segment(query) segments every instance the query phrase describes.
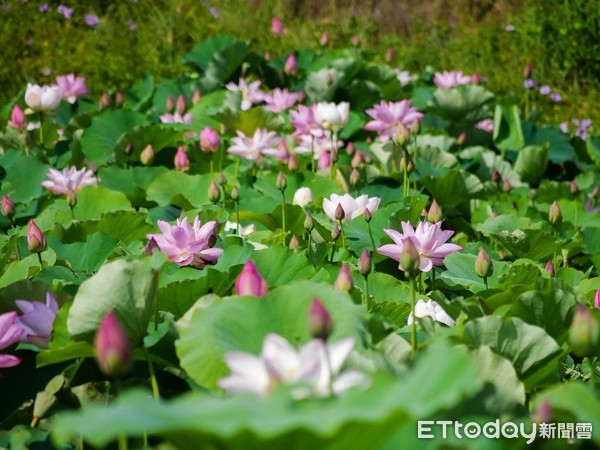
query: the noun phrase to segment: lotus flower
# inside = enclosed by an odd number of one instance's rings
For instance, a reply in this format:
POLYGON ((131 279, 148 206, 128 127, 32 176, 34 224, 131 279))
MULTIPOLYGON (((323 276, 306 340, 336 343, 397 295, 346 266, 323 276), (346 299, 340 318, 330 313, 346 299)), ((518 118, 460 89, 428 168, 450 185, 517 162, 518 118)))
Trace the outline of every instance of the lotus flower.
POLYGON ((396 70, 396 76, 402 87, 403 87, 409 84, 416 79, 417 79, 417 77, 413 75, 408 71, 397 69, 396 70))
POLYGON ((328 217, 337 223, 336 214, 336 210, 339 205, 342 208, 344 213, 344 217, 343 222, 347 222, 356 218, 363 214, 367 208, 371 214, 377 210, 381 199, 378 197, 374 197, 370 198, 365 194, 358 197, 356 199, 348 194, 341 195, 334 194, 333 193, 329 199, 325 198, 323 201, 323 208, 328 217))
POLYGON ((223 249, 217 248, 213 248, 216 241, 215 230, 218 225, 216 221, 211 221, 202 226, 199 217, 195 216, 193 227, 190 224, 187 217, 183 219, 177 219, 176 225, 171 225, 167 222, 158 220, 157 224, 162 233, 160 234, 147 234, 149 240, 153 239, 161 252, 165 253, 170 260, 181 266, 192 265, 200 269, 204 268, 208 262, 216 262, 223 252, 223 249))
MULTIPOLYGON (((17 316, 17 312, 7 312, 9 313, 0 314, 0 350, 4 349, 19 341, 26 331, 17 324, 16 325, 17 316)), ((18 365, 21 361, 21 359, 12 355, 0 354, 0 368, 12 367, 18 365)))
POLYGON ((338 103, 340 104, 332 103, 317 103, 314 110, 314 116, 315 120, 323 129, 336 131, 344 127, 348 120, 349 114, 349 103, 345 102, 338 103))
POLYGON ((260 297, 264 297, 268 291, 268 284, 261 276, 253 262, 248 260, 244 266, 243 270, 236 280, 235 285, 235 291, 237 295, 244 295, 260 297))
POLYGON ((44 86, 40 87, 39 85, 28 84, 25 95, 25 102, 33 111, 40 112, 48 112, 57 109, 62 99, 62 90, 57 86, 44 86))
POLYGON ((494 127, 495 127, 493 119, 485 119, 475 124, 475 127, 488 133, 493 133, 494 131, 494 127))
POLYGON ((255 81, 248 84, 244 79, 240 79, 237 85, 235 83, 231 82, 226 85, 227 89, 233 92, 240 91, 242 95, 241 109, 244 111, 250 109, 254 103, 261 103, 263 100, 263 93, 260 89, 261 81, 255 81))
POLYGON ((304 105, 298 105, 298 111, 290 111, 291 123, 295 128, 295 130, 291 136, 298 137, 305 135, 311 137, 324 137, 324 131, 315 119, 315 104, 309 107, 304 105))
POLYGON ((225 232, 230 231, 237 232, 238 226, 239 228, 239 235, 243 237, 244 236, 248 235, 256 231, 256 227, 253 223, 247 226, 242 226, 242 225, 235 222, 227 221, 224 227, 225 232))
POLYGON ((436 86, 440 88, 449 88, 460 85, 467 84, 471 83, 471 77, 469 76, 463 75, 462 71, 445 71, 442 73, 436 72, 433 80, 436 86))
POLYGON ((276 37, 281 35, 285 33, 286 29, 282 24, 281 20, 276 16, 274 16, 272 20, 271 29, 271 34, 276 37))
POLYGON ((322 339, 312 340, 298 351, 284 338, 271 332, 265 338, 260 356, 239 352, 230 352, 225 355, 225 361, 232 372, 229 376, 218 381, 219 386, 230 392, 245 392, 263 395, 270 393, 278 384, 298 384, 303 386, 296 389, 293 394, 296 397, 305 397, 310 395, 323 396, 342 393, 353 386, 364 385, 366 380, 363 374, 353 370, 340 373, 342 366, 354 347, 355 342, 354 338, 347 338, 327 346, 322 339))
POLYGON ((59 76, 56 77, 56 83, 61 90, 63 99, 72 104, 76 102, 77 98, 84 96, 88 94, 88 90, 85 84, 86 78, 84 77, 76 77, 73 73, 65 75, 59 76))
POLYGON ((50 337, 52 332, 54 320, 59 308, 57 303, 51 292, 46 293, 46 302, 44 303, 37 301, 15 300, 15 305, 25 314, 17 318, 16 323, 26 332, 19 341, 31 343, 40 347, 47 348, 50 337))
POLYGON ((172 113, 174 114, 168 113, 160 115, 160 119, 162 123, 181 123, 185 124, 190 125, 192 124, 193 116, 191 113, 182 114, 178 112, 172 113))
POLYGON ((200 147, 202 151, 206 153, 211 152, 215 152, 218 148, 220 144, 220 138, 218 133, 210 127, 205 127, 200 134, 200 147))
POLYGON ((272 94, 264 94, 263 98, 266 104, 266 108, 274 112, 282 112, 290 108, 300 99, 301 95, 300 93, 290 93, 287 89, 283 89, 275 88, 272 94))
POLYGON ((378 252, 399 262, 403 253, 404 239, 409 238, 417 249, 420 258, 419 269, 424 272, 428 272, 434 267, 443 265, 443 261, 446 256, 451 253, 462 250, 460 246, 445 242, 455 233, 450 230, 441 230, 441 221, 433 224, 424 221, 419 223, 415 231, 409 222, 402 222, 403 234, 393 229, 384 229, 385 232, 395 243, 382 246, 377 249, 378 252))
POLYGON ((64 195, 70 198, 74 197, 76 192, 84 187, 97 184, 98 180, 94 175, 92 171, 85 168, 79 170, 74 166, 62 169, 62 172, 50 167, 48 174, 47 173, 48 180, 41 182, 42 186, 59 195, 64 195))
POLYGON ((263 155, 278 158, 282 157, 282 151, 278 148, 280 141, 275 132, 270 132, 265 129, 257 129, 252 137, 248 137, 242 131, 237 131, 238 137, 232 139, 233 145, 227 149, 228 153, 234 154, 250 160, 257 160, 263 155))
POLYGON ((293 200, 293 204, 298 205, 303 208, 310 203, 313 199, 313 195, 311 189, 307 187, 301 187, 294 193, 293 200))
POLYGON ((366 110, 366 113, 374 119, 366 124, 364 128, 371 131, 375 131, 379 133, 379 140, 384 142, 394 138, 399 127, 407 130, 417 120, 423 119, 424 115, 418 111, 416 107, 410 107, 410 100, 405 100, 398 102, 387 102, 383 101, 378 105, 376 105, 371 109, 366 110))
POLYGON ((408 325, 412 324, 415 316, 418 318, 431 317, 435 321, 442 323, 450 327, 454 326, 455 322, 444 310, 438 303, 432 300, 425 301, 421 299, 416 303, 414 311, 410 313, 407 321, 408 325))
POLYGON ((334 146, 332 148, 332 140, 330 137, 331 132, 326 130, 321 137, 316 137, 304 134, 300 137, 300 141, 297 147, 293 150, 295 154, 309 154, 314 153, 314 159, 319 160, 321 156, 324 152, 330 154, 335 149, 336 151, 342 147, 344 142, 337 140, 333 142, 334 146))

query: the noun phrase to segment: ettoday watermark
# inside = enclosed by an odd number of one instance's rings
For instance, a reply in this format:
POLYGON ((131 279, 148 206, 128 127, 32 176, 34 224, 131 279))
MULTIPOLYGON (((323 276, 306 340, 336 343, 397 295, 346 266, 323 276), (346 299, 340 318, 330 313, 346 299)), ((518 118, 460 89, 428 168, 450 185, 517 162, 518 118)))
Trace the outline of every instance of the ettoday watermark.
POLYGON ((502 438, 513 439, 524 438, 529 445, 537 438, 544 439, 564 439, 571 440, 592 438, 592 423, 531 423, 531 424, 508 422, 501 423, 498 418, 494 421, 481 424, 476 422, 463 423, 458 421, 440 420, 418 421, 417 436, 420 439, 448 438, 451 434, 458 439, 475 439, 482 435, 489 439, 498 439, 502 438))

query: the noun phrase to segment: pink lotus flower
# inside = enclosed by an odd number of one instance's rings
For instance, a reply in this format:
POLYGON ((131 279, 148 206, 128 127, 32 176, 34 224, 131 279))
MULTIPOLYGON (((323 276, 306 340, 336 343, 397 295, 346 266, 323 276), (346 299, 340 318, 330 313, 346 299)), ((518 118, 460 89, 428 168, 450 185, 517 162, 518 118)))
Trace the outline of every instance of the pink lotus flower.
POLYGON ((76 102, 77 98, 84 96, 88 94, 88 90, 85 84, 86 78, 84 77, 76 77, 73 73, 65 75, 59 76, 56 77, 56 83, 62 92, 62 98, 73 105, 76 102))
POLYGON ((8 125, 18 130, 24 129, 27 125, 27 121, 25 115, 23 111, 19 106, 20 105, 15 104, 12 110, 11 117, 12 118, 8 121, 8 125))
POLYGON ((331 163, 331 157, 329 152, 327 151, 323 151, 319 157, 318 160, 318 170, 324 170, 330 167, 331 163))
POLYGON ((332 147, 332 141, 330 137, 330 131, 326 131, 322 137, 314 137, 307 135, 302 135, 298 146, 294 148, 294 154, 310 154, 314 151, 314 159, 319 159, 324 152, 330 153, 335 148, 336 150, 344 146, 342 141, 336 141, 334 147, 332 147))
MULTIPOLYGON (((4 349, 19 341, 25 332, 21 327, 16 324, 17 316, 17 312, 7 312, 9 313, 0 314, 0 350, 4 349)), ((0 354, 0 368, 12 367, 18 365, 21 361, 21 359, 12 355, 0 354)))
POLYGON ((442 73, 436 72, 433 80, 437 87, 442 88, 449 88, 460 85, 467 84, 471 83, 471 77, 469 76, 463 75, 462 71, 445 71, 442 73))
POLYGON ((366 124, 364 128, 370 131, 375 131, 379 133, 379 140, 384 142, 394 138, 399 125, 407 129, 417 120, 423 119, 424 115, 418 111, 416 107, 410 107, 410 100, 404 100, 399 102, 387 102, 383 101, 378 105, 376 105, 371 109, 366 110, 366 113, 374 119, 366 124))
POLYGON ((493 133, 494 131, 494 123, 493 119, 485 119, 475 124, 475 127, 488 133, 493 133))
POLYGON ((274 112, 282 112, 290 108, 300 99, 301 95, 300 93, 292 93, 287 89, 283 89, 275 88, 272 94, 264 94, 263 98, 266 104, 266 108, 274 112))
POLYGON ((48 180, 41 182, 42 186, 59 195, 65 195, 70 199, 74 199, 76 191, 88 186, 97 184, 99 180, 94 175, 92 171, 85 168, 79 170, 74 166, 62 169, 62 172, 50 167, 48 174, 48 180))
POLYGON ((215 152, 218 148, 220 144, 220 138, 218 133, 210 127, 206 126, 201 132, 200 135, 200 147, 203 152, 207 153, 211 152, 215 152))
POLYGON ((271 34, 276 37, 283 35, 286 31, 287 30, 282 24, 281 20, 276 16, 274 16, 272 20, 271 29, 271 34))
POLYGON ((178 112, 172 113, 174 114, 168 113, 160 115, 160 119, 162 123, 181 123, 191 125, 193 119, 193 115, 191 113, 181 114, 178 112))
POLYGON ((408 71, 397 69, 394 71, 396 72, 396 76, 402 87, 403 87, 407 85, 419 77, 414 76, 408 71))
POLYGON ((211 221, 202 226, 199 217, 196 216, 192 227, 190 224, 187 217, 182 220, 178 218, 175 226, 171 225, 167 222, 158 220, 157 224, 161 231, 161 234, 147 234, 149 240, 153 239, 160 251, 167 255, 169 260, 181 266, 192 265, 200 269, 204 268, 207 262, 215 262, 223 253, 223 249, 217 248, 213 248, 216 240, 215 230, 218 225, 216 221, 211 221))
POLYGON ((53 328, 54 320, 59 308, 55 298, 50 291, 46 295, 46 303, 38 301, 15 300, 15 305, 25 314, 17 318, 16 323, 25 331, 24 335, 20 337, 20 342, 27 342, 44 348, 48 348, 48 344, 53 328))
POLYGON ((600 289, 598 289, 595 295, 594 302, 594 307, 598 309, 600 309, 600 289))
POLYGON ((291 124, 296 128, 292 135, 292 136, 297 137, 304 135, 319 137, 324 137, 324 131, 315 119, 314 113, 315 105, 309 107, 304 105, 298 105, 298 111, 290 111, 291 120, 291 124))
POLYGON ((248 84, 244 79, 240 78, 238 84, 231 82, 226 85, 226 87, 228 90, 233 92, 240 91, 242 95, 241 109, 244 111, 250 109, 253 104, 260 103, 263 101, 263 93, 260 89, 261 81, 255 81, 248 84))
POLYGON ((281 139, 277 137, 275 132, 270 132, 265 129, 257 129, 252 137, 246 136, 242 131, 237 131, 238 137, 232 139, 233 145, 227 149, 228 153, 234 154, 250 160, 257 160, 263 155, 278 158, 283 157, 282 152, 278 147, 281 139))
POLYGON ((441 231, 441 221, 433 224, 424 221, 419 223, 415 231, 409 222, 402 222, 402 227, 403 233, 390 229, 384 229, 385 233, 394 241, 394 244, 383 245, 377 249, 379 253, 398 261, 403 253, 404 239, 410 238, 419 253, 419 271, 428 272, 434 267, 443 265, 443 261, 446 256, 451 253, 463 250, 460 246, 446 242, 454 233, 454 231, 448 230, 441 231))
POLYGON ((243 270, 236 280, 235 285, 235 291, 237 295, 243 295, 260 297, 264 297, 268 291, 268 284, 261 276, 253 262, 248 260, 244 266, 243 270))
POLYGON ((368 209, 371 214, 377 210, 381 199, 378 197, 369 198, 366 194, 360 196, 355 199, 351 195, 347 194, 342 195, 342 196, 333 193, 329 199, 325 198, 323 201, 323 208, 328 217, 335 222, 339 222, 336 218, 336 210, 338 206, 341 206, 344 212, 343 222, 347 222, 356 218, 364 214, 364 211, 368 209))

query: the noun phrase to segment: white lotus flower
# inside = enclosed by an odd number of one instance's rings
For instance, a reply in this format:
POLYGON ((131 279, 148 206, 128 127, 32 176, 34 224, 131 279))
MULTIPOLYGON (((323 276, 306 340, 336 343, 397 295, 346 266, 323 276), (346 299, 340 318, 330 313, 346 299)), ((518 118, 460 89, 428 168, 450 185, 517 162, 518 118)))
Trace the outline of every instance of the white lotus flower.
MULTIPOLYGON (((438 303, 432 300, 426 302, 421 299, 415 304, 414 315, 418 318, 423 318, 429 316, 434 320, 444 324, 450 327, 454 326, 455 322, 444 310, 438 303)), ((411 312, 408 318, 407 322, 410 326, 413 322, 413 312, 411 312)))
POLYGON ((304 207, 313 200, 313 195, 311 189, 307 187, 301 187, 294 193, 293 200, 293 204, 298 205, 303 208, 304 207))
POLYGON ((45 112, 57 109, 62 99, 62 90, 57 86, 43 86, 28 84, 25 95, 25 102, 33 111, 40 112, 45 112))
POLYGON ((345 102, 342 102, 338 104, 334 103, 327 103, 324 102, 316 104, 314 112, 315 120, 323 129, 336 131, 342 128, 348 122, 349 110, 349 103, 345 102))
POLYGON ((356 218, 363 214, 367 208, 371 214, 372 213, 377 210, 381 200, 379 197, 374 197, 370 198, 365 194, 360 196, 355 199, 349 194, 345 194, 341 196, 333 193, 329 199, 325 198, 323 201, 323 208, 328 217, 337 223, 336 214, 335 215, 336 209, 340 204, 345 214, 343 222, 347 222, 356 218))

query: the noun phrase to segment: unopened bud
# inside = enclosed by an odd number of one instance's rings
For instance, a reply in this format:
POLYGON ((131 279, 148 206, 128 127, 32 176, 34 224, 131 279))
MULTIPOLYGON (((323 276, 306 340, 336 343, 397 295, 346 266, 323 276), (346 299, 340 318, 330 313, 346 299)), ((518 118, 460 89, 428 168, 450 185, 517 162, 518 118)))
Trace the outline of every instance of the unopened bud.
POLYGON ((354 168, 351 173, 349 181, 352 186, 356 186, 359 182, 361 178, 359 171, 355 168, 354 168))
POLYGON ((321 36, 320 41, 320 45, 323 46, 327 46, 329 42, 329 35, 327 31, 324 31, 321 36))
POLYGON ((551 225, 556 226, 557 226, 561 223, 562 219, 562 214, 559 206, 556 200, 555 200, 550 207, 548 219, 551 225))
POLYGON ((364 250, 361 256, 358 261, 358 267, 361 274, 365 277, 369 275, 371 271, 372 259, 370 254, 368 250, 364 250))
POLYGON ((433 224, 438 222, 442 220, 442 211, 439 205, 435 199, 434 199, 430 207, 428 212, 427 217, 428 222, 433 224))
POLYGON ((239 195, 238 188, 234 186, 232 189, 231 194, 232 201, 233 200, 237 202, 239 198, 239 195))
POLYGON ((235 291, 237 295, 243 295, 259 297, 264 297, 268 291, 268 284, 261 276, 256 267, 252 261, 247 261, 241 273, 236 280, 235 285, 235 291))
POLYGON ((351 293, 353 289, 353 281, 348 265, 343 262, 335 282, 334 287, 337 290, 342 292, 351 293))
POLYGON ((288 159, 288 168, 290 171, 290 172, 294 173, 298 171, 299 167, 298 161, 295 155, 290 155, 290 157, 288 159))
POLYGON ((341 204, 338 203, 338 204, 335 210, 334 216, 337 221, 343 221, 345 217, 345 212, 341 204))
POLYGON ((15 214, 15 207, 14 203, 10 197, 8 195, 4 194, 2 198, 1 207, 1 209, 2 215, 7 219, 11 221, 15 214))
POLYGON ((405 238, 403 241, 403 249, 400 256, 399 263, 399 268, 405 272, 406 272, 409 277, 414 277, 417 273, 419 268, 420 258, 418 251, 411 238, 405 238))
POLYGON ((288 75, 292 76, 297 74, 297 60, 295 54, 291 53, 287 58, 284 65, 284 72, 288 75))
POLYGON ((111 99, 110 95, 106 92, 104 92, 101 97, 98 104, 98 109, 102 110, 108 107, 111 103, 111 99))
POLYGON ((529 63, 525 65, 523 71, 523 76, 525 79, 529 79, 532 77, 533 73, 533 68, 532 64, 529 64, 529 63))
POLYGON ((276 182, 276 188, 282 192, 286 191, 287 185, 287 180, 282 171, 281 173, 281 170, 278 174, 276 182))
POLYGON ((297 237, 295 236, 297 235, 292 235, 291 240, 290 238, 289 248, 293 250, 297 249, 299 246, 299 242, 297 237))
POLYGON ((546 264, 545 269, 545 271, 551 276, 549 277, 554 277, 555 275, 555 270, 553 262, 551 260, 546 264))
POLYGON ((128 372, 133 364, 132 349, 126 332, 117 317, 115 313, 111 311, 106 314, 96 334, 94 344, 95 354, 96 360, 101 371, 106 375, 110 377, 117 377, 128 372))
POLYGON ((389 48, 390 49, 387 49, 385 58, 388 63, 392 62, 395 56, 395 53, 393 49, 389 48))
POLYGON ((511 185, 508 179, 505 178, 503 181, 503 191, 505 192, 509 192, 511 189, 511 185))
POLYGON ((122 93, 121 92, 117 92, 115 95, 115 102, 117 106, 118 106, 122 105, 124 101, 124 97, 122 93))
POLYGON ((182 115, 185 113, 187 106, 186 108, 186 104, 185 97, 181 93, 178 97, 176 107, 178 113, 182 115))
POLYGON ((148 165, 152 164, 154 157, 154 152, 153 148, 151 144, 148 144, 142 151, 140 155, 140 162, 144 165, 148 165))
POLYGON ((462 132, 457 139, 457 143, 460 147, 461 146, 465 143, 466 139, 466 132, 462 132))
POLYGON ((360 151, 356 151, 351 161, 351 166, 354 168, 358 168, 363 162, 363 157, 361 152, 360 151))
POLYGON ((596 292, 594 300, 594 306, 596 309, 600 309, 600 290, 599 288, 596 292))
POLYGON ((219 185, 224 186, 227 184, 227 180, 223 172, 220 172, 218 175, 218 181, 219 185))
POLYGON ((484 249, 483 247, 480 247, 475 263, 475 271, 476 275, 482 278, 487 278, 492 275, 494 270, 493 263, 488 253, 484 249))
POLYGON ((570 190, 571 194, 576 194, 579 192, 579 188, 575 180, 572 180, 570 184, 570 190))
POLYGON ((552 421, 553 415, 551 406, 548 400, 546 398, 538 407, 533 414, 532 421, 539 424, 544 423, 549 423, 552 421))
POLYGON ((130 143, 128 143, 125 147, 124 152, 125 154, 130 155, 132 153, 133 149, 133 145, 130 143))
POLYGON ((184 171, 188 171, 190 168, 190 161, 184 147, 180 146, 177 151, 174 160, 174 165, 176 170, 184 171))
POLYGON ((212 179, 208 189, 208 197, 211 202, 216 204, 220 200, 221 194, 220 189, 216 182, 212 179))
POLYGON ((366 207, 363 213, 364 218, 367 223, 370 223, 372 216, 370 210, 367 208, 366 207))
POLYGON ((357 47, 360 46, 360 37, 358 35, 354 35, 352 39, 352 42, 353 46, 357 47))
POLYGON ((40 253, 44 251, 47 247, 47 243, 45 235, 33 220, 30 220, 28 224, 27 235, 28 248, 31 253, 40 253))
POLYGON ((479 73, 480 72, 475 72, 471 78, 471 83, 472 85, 476 85, 480 83, 481 81, 481 77, 479 73))
POLYGON ((195 90, 193 93, 192 98, 192 102, 194 105, 201 101, 202 96, 201 92, 199 90, 195 90))
POLYGON ((346 151, 347 155, 352 156, 355 150, 354 144, 351 142, 349 142, 346 147, 346 151))
POLYGON ((578 356, 582 357, 591 356, 596 356, 600 350, 600 325, 598 321, 589 310, 586 306, 579 304, 576 308, 569 331, 569 342, 573 353, 578 356))
POLYGON ((165 106, 167 110, 167 111, 172 112, 175 107, 175 101, 173 95, 169 95, 166 100, 165 102, 165 106))
POLYGON ((331 316, 327 310, 317 298, 313 298, 308 311, 308 328, 310 333, 314 338, 326 340, 330 335, 332 331, 333 325, 331 316))
POLYGON ((402 146, 403 146, 408 139, 409 139, 410 133, 408 129, 402 122, 398 122, 394 135, 394 141, 397 145, 402 146))
POLYGON ((414 135, 416 135, 419 133, 420 129, 420 121, 417 119, 413 121, 410 127, 410 133, 414 135))
POLYGON ((306 231, 310 233, 314 228, 314 222, 311 215, 309 214, 307 214, 304 223, 304 227, 306 230, 306 231))

